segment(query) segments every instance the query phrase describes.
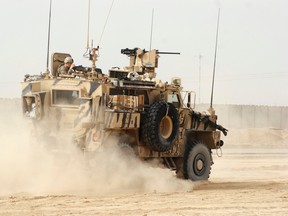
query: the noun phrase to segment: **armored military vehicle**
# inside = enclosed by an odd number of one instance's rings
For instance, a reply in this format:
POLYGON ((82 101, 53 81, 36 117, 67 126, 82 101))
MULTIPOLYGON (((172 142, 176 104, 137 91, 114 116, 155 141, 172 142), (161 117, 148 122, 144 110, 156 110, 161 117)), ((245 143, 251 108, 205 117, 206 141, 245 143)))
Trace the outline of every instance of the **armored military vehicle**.
POLYGON ((148 51, 138 48, 121 50, 122 54, 129 56, 131 65, 123 68, 111 68, 106 76, 96 65, 98 47, 90 50, 90 58, 93 67, 75 67, 73 73, 66 75, 58 74, 57 68, 61 65, 66 57, 71 55, 64 53, 53 53, 51 60, 51 72, 36 76, 26 75, 22 87, 23 115, 32 119, 37 130, 41 130, 43 135, 71 132, 71 137, 76 145, 85 152, 97 151, 105 146, 109 139, 116 140, 118 144, 131 148, 136 156, 144 159, 161 158, 164 164, 170 169, 176 171, 177 176, 195 181, 208 179, 213 162, 212 157, 212 150, 221 148, 223 142, 220 138, 220 131, 226 136, 227 130, 216 123, 217 117, 213 109, 209 110, 211 114, 201 113, 194 110, 194 95, 192 91, 183 91, 180 78, 172 78, 171 82, 163 82, 156 79, 155 70, 158 66, 159 55, 168 53, 152 50, 148 51))

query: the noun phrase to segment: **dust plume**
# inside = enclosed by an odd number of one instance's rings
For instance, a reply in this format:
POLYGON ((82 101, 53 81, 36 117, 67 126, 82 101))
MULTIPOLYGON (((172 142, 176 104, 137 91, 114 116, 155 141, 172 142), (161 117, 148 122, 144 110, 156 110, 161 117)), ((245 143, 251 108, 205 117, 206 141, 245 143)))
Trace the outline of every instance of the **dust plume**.
MULTIPOLYGON (((1 130, 0 139, 1 146, 0 159, 0 194, 13 194, 17 193, 40 194, 106 194, 144 192, 163 192, 184 191, 191 190, 193 186, 191 182, 182 180, 176 178, 174 173, 160 166, 157 161, 145 162, 141 161, 131 154, 123 154, 117 147, 110 143, 108 148, 92 156, 93 160, 89 160, 65 137, 61 137, 61 148, 56 150, 49 148, 40 141, 33 139, 33 126, 30 121, 23 119, 21 111, 21 104, 19 100, 0 99, 0 111, 1 115, 0 132, 1 130)), ((53 146, 55 141, 51 139, 48 144, 53 146)))

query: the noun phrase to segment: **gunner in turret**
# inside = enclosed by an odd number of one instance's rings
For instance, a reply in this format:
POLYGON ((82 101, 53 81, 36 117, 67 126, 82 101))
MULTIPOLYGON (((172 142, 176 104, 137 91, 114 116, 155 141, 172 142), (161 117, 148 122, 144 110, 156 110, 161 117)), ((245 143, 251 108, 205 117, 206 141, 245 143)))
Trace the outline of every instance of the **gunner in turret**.
POLYGON ((74 71, 73 69, 75 66, 73 59, 70 57, 66 57, 64 61, 64 64, 59 67, 58 70, 58 75, 71 75, 74 71))

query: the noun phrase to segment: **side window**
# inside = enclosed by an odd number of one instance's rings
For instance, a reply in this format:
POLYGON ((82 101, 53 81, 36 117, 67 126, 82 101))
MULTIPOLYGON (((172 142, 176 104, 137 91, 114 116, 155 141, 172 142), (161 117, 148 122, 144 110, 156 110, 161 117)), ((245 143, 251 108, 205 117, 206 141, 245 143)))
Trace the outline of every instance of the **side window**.
POLYGON ((180 106, 179 98, 177 94, 176 93, 172 93, 172 92, 168 94, 167 102, 171 103, 177 108, 181 107, 180 106))

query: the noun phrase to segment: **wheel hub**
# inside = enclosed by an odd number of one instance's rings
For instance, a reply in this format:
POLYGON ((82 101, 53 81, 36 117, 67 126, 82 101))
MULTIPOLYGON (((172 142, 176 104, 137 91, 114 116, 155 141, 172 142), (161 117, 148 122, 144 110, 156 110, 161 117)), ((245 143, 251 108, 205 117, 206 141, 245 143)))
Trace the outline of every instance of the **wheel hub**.
POLYGON ((204 165, 202 160, 198 160, 196 163, 197 170, 202 170, 204 166, 204 165))
POLYGON ((195 158, 193 168, 194 166, 194 170, 195 174, 199 176, 203 175, 203 174, 205 171, 206 167, 205 166, 205 162, 204 164, 205 159, 204 155, 200 154, 198 154, 195 158))
POLYGON ((161 135, 164 139, 168 139, 171 135, 173 130, 173 124, 172 119, 168 116, 164 116, 161 121, 160 124, 160 131, 161 135))

